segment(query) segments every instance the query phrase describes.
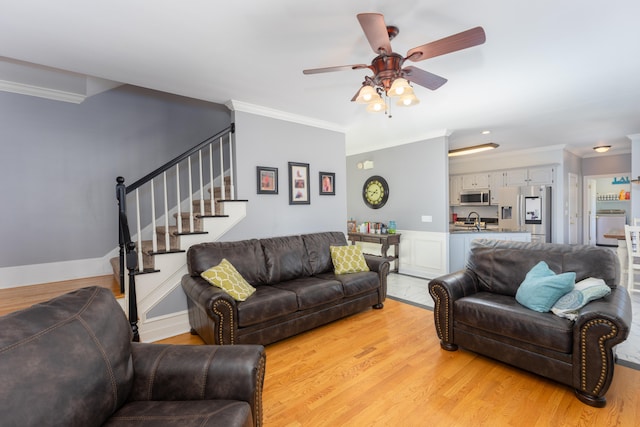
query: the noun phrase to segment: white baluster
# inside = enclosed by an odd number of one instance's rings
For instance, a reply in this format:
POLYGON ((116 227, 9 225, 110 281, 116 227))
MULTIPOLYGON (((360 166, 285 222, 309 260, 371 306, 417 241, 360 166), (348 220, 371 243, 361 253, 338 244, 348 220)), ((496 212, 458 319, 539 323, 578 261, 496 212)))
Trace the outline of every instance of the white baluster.
POLYGON ((144 267, 143 262, 142 243, 141 222, 140 211, 139 194, 139 190, 137 189, 135 190, 136 210, 137 237, 137 242, 138 270, 143 272, 144 267))
POLYGON ((156 223, 155 202, 155 198, 154 179, 150 180, 151 190, 151 198, 152 220, 151 222, 152 226, 152 250, 154 253, 157 252, 157 236, 156 223))
POLYGON ((210 199, 210 203, 211 215, 216 215, 215 206, 215 193, 214 182, 213 159, 213 144, 209 144, 209 183, 210 199))
POLYGON ((232 133, 228 133, 229 141, 229 152, 230 166, 229 170, 230 170, 229 174, 230 176, 230 199, 235 199, 234 172, 234 167, 233 169, 234 164, 233 149, 232 133))
POLYGON ((193 217, 194 219, 193 202, 193 194, 192 173, 192 169, 191 158, 189 155, 188 160, 188 177, 189 187, 188 185, 189 191, 189 232, 194 232, 194 222, 193 217))
POLYGON ((221 187, 221 199, 224 200, 226 199, 226 185, 224 177, 225 177, 224 166, 224 158, 223 143, 223 139, 221 136, 219 141, 220 149, 220 165, 221 187))
POLYGON ((163 174, 163 182, 164 202, 164 206, 165 228, 165 250, 168 251, 170 250, 170 244, 169 221, 168 201, 167 188, 167 177, 166 170, 163 174))
POLYGON ((178 234, 182 233, 182 221, 181 208, 180 185, 180 173, 179 164, 176 164, 176 188, 177 210, 177 230, 178 234))
POLYGON ((199 179, 200 201, 200 214, 201 216, 205 214, 204 207, 204 198, 203 177, 203 173, 202 154, 202 150, 198 150, 199 166, 199 179))

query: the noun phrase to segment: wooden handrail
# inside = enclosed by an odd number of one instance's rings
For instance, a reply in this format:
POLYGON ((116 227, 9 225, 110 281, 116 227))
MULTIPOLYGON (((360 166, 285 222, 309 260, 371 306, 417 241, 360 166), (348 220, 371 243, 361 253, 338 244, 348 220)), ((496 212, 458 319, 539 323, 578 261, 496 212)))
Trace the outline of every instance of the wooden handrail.
POLYGON ((126 186, 126 194, 128 194, 136 189, 140 187, 171 168, 195 153, 196 153, 212 141, 219 138, 224 135, 235 132, 235 125, 233 122, 230 126, 203 141, 197 145, 153 171, 130 185, 126 186))

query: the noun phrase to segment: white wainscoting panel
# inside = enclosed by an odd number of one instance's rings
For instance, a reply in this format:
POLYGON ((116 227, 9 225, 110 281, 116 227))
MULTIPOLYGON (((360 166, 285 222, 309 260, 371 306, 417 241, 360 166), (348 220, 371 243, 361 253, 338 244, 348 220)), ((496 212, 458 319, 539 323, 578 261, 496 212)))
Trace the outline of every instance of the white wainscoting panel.
POLYGON ((401 235, 399 254, 400 262, 399 273, 419 277, 431 279, 448 273, 448 233, 429 232, 405 230, 397 230, 401 235))

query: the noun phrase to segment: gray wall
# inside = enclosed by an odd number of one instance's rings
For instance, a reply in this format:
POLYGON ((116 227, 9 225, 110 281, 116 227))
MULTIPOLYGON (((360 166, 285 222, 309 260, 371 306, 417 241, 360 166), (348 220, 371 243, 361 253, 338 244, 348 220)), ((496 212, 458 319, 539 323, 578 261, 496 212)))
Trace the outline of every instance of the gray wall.
POLYGON ((444 232, 448 231, 448 163, 447 159, 448 143, 445 137, 432 139, 380 150, 348 156, 347 161, 348 200, 347 205, 348 216, 360 223, 367 221, 388 223, 389 220, 395 220, 398 229, 419 231, 444 232), (362 190, 365 180, 372 175, 381 175, 389 183, 389 199, 381 209, 371 209, 363 203, 362 190), (366 170, 357 168, 357 164, 366 160, 374 161, 373 169, 366 170), (425 215, 432 216, 434 222, 422 222, 421 217, 425 215))
POLYGON ((631 155, 627 154, 621 154, 619 155, 615 155, 590 157, 582 159, 582 172, 583 176, 594 176, 608 174, 631 173, 631 155))
POLYGON ((347 193, 347 179, 345 171, 345 137, 342 133, 238 111, 234 112, 236 155, 238 161, 236 173, 237 179, 237 198, 249 200, 246 218, 233 229, 220 239, 225 241, 296 234, 321 231, 346 231, 347 211, 346 207, 347 193), (288 162, 308 163, 310 167, 310 205, 289 205, 288 186, 288 162), (279 191, 277 195, 257 194, 256 166, 278 167, 279 191), (319 171, 335 173, 335 196, 319 195, 319 171))
POLYGON ((91 97, 78 105, 10 93, 0 92, 0 172, 3 184, 0 222, 0 267, 6 267, 102 257, 117 246, 117 207, 115 197, 115 177, 123 176, 131 183, 230 124, 230 112, 224 106, 166 94, 130 86, 123 86, 91 97))

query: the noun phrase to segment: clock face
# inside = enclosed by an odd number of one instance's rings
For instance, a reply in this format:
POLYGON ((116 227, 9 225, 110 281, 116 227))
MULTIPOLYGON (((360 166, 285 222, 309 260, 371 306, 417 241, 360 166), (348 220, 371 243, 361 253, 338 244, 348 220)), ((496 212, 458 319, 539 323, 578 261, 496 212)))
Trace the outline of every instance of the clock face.
POLYGON ((389 194, 389 188, 385 179, 380 176, 372 176, 366 180, 363 189, 363 199, 366 205, 374 209, 381 208, 387 202, 389 194))

